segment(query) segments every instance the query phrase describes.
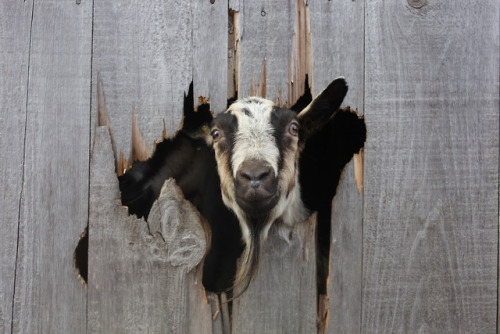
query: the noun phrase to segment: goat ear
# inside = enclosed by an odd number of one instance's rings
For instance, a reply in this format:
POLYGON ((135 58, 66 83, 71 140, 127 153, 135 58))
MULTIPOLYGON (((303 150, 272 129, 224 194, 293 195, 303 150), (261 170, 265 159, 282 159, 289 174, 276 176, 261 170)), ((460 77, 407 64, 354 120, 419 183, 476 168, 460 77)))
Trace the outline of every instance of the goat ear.
POLYGON ((348 91, 348 87, 344 77, 339 77, 329 84, 327 88, 320 93, 311 103, 300 112, 297 116, 301 125, 302 135, 303 133, 302 140, 304 141, 313 134, 317 132, 332 116, 340 107, 348 91))

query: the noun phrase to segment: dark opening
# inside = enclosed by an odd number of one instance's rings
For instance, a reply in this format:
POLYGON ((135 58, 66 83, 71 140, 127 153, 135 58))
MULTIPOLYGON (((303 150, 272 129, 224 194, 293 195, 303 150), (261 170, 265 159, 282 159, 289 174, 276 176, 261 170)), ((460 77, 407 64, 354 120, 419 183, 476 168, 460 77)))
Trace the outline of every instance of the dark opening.
POLYGON ((89 243, 88 234, 88 227, 86 227, 84 231, 80 235, 80 239, 74 252, 74 257, 75 267, 78 274, 85 284, 88 282, 88 241, 89 243))
MULTIPOLYGON (((366 137, 366 128, 364 119, 348 107, 336 111, 322 129, 309 138, 301 154, 300 165, 300 180, 303 202, 311 212, 317 212, 317 274, 318 294, 326 294, 329 272, 331 237, 331 219, 332 201, 335 195, 341 174, 345 166, 352 158, 354 154, 359 152, 363 148, 366 137)), ((291 108, 298 113, 305 108, 312 101, 312 97, 307 74, 305 80, 305 92, 291 108)))

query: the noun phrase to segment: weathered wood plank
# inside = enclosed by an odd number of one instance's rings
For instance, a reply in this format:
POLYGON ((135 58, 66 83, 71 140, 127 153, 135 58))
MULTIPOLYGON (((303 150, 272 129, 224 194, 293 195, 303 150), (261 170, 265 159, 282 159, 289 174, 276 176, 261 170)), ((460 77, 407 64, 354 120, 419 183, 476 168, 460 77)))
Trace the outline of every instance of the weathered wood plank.
MULTIPOLYGON (((277 0, 268 1, 260 0, 237 4, 232 0, 232 6, 240 8, 238 33, 239 38, 240 54, 239 97, 254 95, 262 96, 285 104, 289 103, 289 82, 294 79, 290 77, 293 49, 294 27, 296 12, 296 0, 281 1, 277 0)), ((300 78, 301 82, 306 78, 300 78)))
POLYGON ((19 217, 19 204, 22 188, 26 110, 31 19, 33 3, 29 2, 0 2, 0 10, 2 17, 0 24, 0 165, 0 290, 0 333, 11 333, 12 317, 12 310, 14 299, 15 272, 19 217))
POLYGON ((233 314, 232 333, 316 333, 316 272, 315 229, 316 215, 312 215, 308 220, 297 225, 288 240, 283 239, 276 228, 271 228, 269 238, 262 256, 260 267, 246 292, 233 302, 233 314))
POLYGON ((362 333, 492 333, 496 332, 497 299, 499 91, 499 1, 458 1, 453 2, 429 1, 419 10, 403 2, 367 1, 366 6, 366 88, 365 112, 368 132, 365 164, 364 241, 362 333))
POLYGON ((212 329, 211 333, 214 334, 222 334, 229 333, 224 331, 224 326, 223 321, 224 321, 222 313, 222 309, 218 294, 207 292, 207 298, 211 308, 212 320, 213 320, 212 325, 212 329))
POLYGON ((84 333, 86 329, 86 291, 77 278, 73 256, 80 234, 87 224, 88 202, 90 82, 92 18, 92 3, 84 0, 79 6, 74 2, 53 1, 35 1, 33 10, 27 103, 26 143, 19 234, 19 252, 17 261, 13 333, 84 333))
POLYGON ((120 205, 118 183, 114 170, 113 155, 108 127, 98 127, 96 133, 91 166, 91 187, 89 241, 89 330, 93 333, 141 333, 145 332, 160 333, 211 333, 212 319, 210 308, 201 283, 201 262, 206 250, 206 236, 198 213, 191 204, 184 200, 180 190, 173 181, 166 181, 159 199, 153 206, 149 218, 149 224, 143 220, 129 215, 126 208, 120 205))
POLYGON ((332 237, 330 255, 329 298, 329 315, 327 319, 327 333, 359 333, 361 328, 362 292, 362 254, 363 236, 362 232, 363 214, 362 210, 363 200, 362 196, 358 191, 354 177, 354 159, 345 168, 332 205, 332 237))
MULTIPOLYGON (((153 141, 161 138, 164 119, 168 134, 173 135, 179 127, 182 117, 183 94, 187 91, 193 77, 193 10, 191 2, 179 0, 131 1, 117 1, 95 0, 94 6, 93 75, 95 83, 99 72, 105 85, 107 108, 113 129, 113 135, 116 142, 118 152, 123 152, 128 156, 131 144, 131 112, 135 107, 139 126, 147 143, 152 146, 153 141)), ((96 111, 96 102, 94 98, 92 110, 96 111)), ((93 96, 97 96, 94 85, 93 96)))
POLYGON ((227 0, 219 0, 215 1, 195 1, 191 3, 193 15, 193 45, 192 49, 193 55, 193 83, 195 102, 197 98, 201 96, 209 98, 211 107, 214 112, 219 112, 225 110, 227 105, 228 63, 228 4, 227 0))
MULTIPOLYGON (((332 229, 331 258, 329 284, 329 308, 326 326, 328 333, 359 333, 361 328, 362 255, 363 219, 363 199, 356 187, 354 176, 354 164, 352 160, 345 168, 333 202, 332 213, 332 229)), ((312 92, 318 95, 335 77, 344 76, 348 82, 349 90, 344 103, 363 113, 364 99, 364 1, 310 1, 309 6, 313 53, 312 92)))

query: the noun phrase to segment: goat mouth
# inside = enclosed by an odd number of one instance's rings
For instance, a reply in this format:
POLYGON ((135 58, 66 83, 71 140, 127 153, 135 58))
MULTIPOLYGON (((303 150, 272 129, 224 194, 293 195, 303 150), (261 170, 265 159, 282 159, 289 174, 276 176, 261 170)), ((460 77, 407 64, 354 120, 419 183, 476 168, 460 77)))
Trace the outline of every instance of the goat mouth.
POLYGON ((237 196, 237 201, 239 206, 248 214, 253 216, 258 215, 256 216, 266 215, 270 210, 274 208, 278 201, 278 196, 275 194, 264 196, 256 194, 250 194, 244 197, 237 196))

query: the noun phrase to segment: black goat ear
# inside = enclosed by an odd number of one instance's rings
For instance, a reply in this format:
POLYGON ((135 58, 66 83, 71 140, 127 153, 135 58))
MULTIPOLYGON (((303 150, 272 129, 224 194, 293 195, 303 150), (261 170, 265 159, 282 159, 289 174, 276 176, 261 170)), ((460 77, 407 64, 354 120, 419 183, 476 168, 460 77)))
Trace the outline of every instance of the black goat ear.
POLYGON ((320 130, 332 116, 340 107, 348 91, 348 87, 344 77, 339 77, 329 84, 327 88, 320 93, 317 97, 313 99, 311 103, 300 112, 297 116, 301 125, 302 136, 301 140, 305 141, 313 134, 320 130))

